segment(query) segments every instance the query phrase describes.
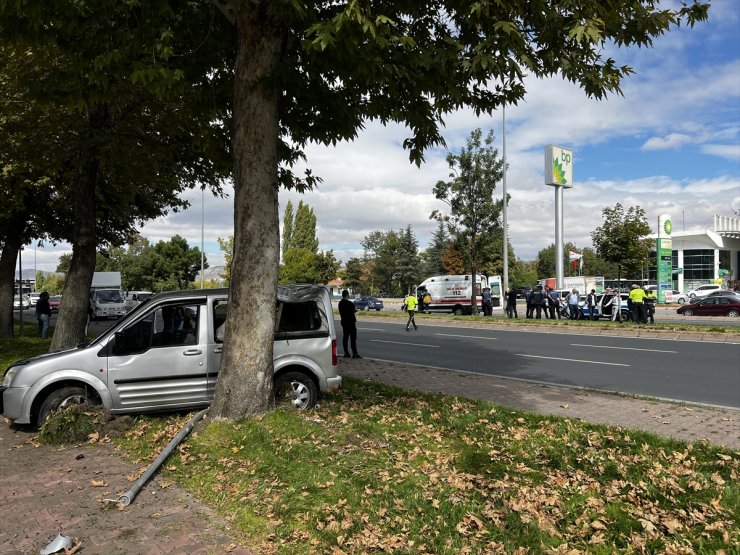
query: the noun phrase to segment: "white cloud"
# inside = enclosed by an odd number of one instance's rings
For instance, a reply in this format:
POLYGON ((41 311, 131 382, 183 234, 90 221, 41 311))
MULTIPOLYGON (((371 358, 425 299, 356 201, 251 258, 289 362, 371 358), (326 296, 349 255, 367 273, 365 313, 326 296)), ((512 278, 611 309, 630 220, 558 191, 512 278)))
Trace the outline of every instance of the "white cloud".
MULTIPOLYGON (((713 2, 709 22, 671 32, 655 41, 654 49, 608 49, 619 64, 631 64, 637 72, 623 82, 624 97, 612 95, 605 101, 590 100, 576 85, 557 79, 526 79, 527 95, 519 105, 507 107, 507 189, 512 198, 508 213, 511 243, 519 258, 530 259, 554 240, 554 190, 543 183, 543 145, 553 143, 574 148, 576 160, 576 187, 564 192, 564 240, 590 247, 590 232, 602 224, 602 210, 619 202, 626 206, 639 205, 646 211, 650 225, 656 227, 658 213, 672 213, 677 229, 702 229, 711 225, 713 214, 731 215, 730 208, 740 209, 740 65, 740 44, 736 37, 740 14, 733 1, 713 2), (629 164, 630 177, 620 178, 626 168, 613 160, 623 153, 640 153, 644 166, 629 164), (688 155, 700 157, 689 175, 683 162, 688 155), (651 167, 652 156, 664 161, 660 169, 651 167)), ((401 145, 410 132, 398 125, 385 126, 370 122, 353 143, 341 143, 334 147, 309 145, 306 152, 311 170, 325 180, 316 189, 303 195, 282 190, 279 194, 281 215, 288 198, 296 205, 301 198, 313 207, 317 219, 320 249, 332 249, 343 261, 362 252, 360 241, 373 230, 397 230, 411 224, 423 248, 437 226, 428 216, 439 205, 431 191, 437 180, 448 178, 445 149, 429 150, 421 169, 411 164, 401 145)), ((142 231, 153 243, 179 233, 192 245, 200 245, 201 192, 189 192, 190 210, 148 222, 142 231)), ((217 199, 205 195, 205 249, 212 266, 223 260, 215 239, 233 234, 233 198, 217 199)), ((469 110, 448 114, 442 132, 450 150, 457 152, 474 128, 493 129, 501 153, 501 113, 478 118, 469 110)))
POLYGON ((731 160, 740 161, 740 144, 735 143, 730 145, 710 144, 702 145, 701 149, 703 153, 731 160))

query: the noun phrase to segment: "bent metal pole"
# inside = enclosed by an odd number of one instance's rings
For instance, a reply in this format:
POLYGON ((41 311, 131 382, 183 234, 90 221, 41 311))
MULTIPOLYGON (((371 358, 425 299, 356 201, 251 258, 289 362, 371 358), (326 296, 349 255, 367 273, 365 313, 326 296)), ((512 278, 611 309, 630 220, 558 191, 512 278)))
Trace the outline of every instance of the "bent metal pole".
POLYGON ((159 468, 174 450, 191 431, 197 423, 206 413, 210 409, 203 409, 194 416, 182 430, 176 435, 159 455, 149 466, 142 476, 136 481, 132 487, 117 498, 112 498, 104 499, 104 501, 119 504, 125 507, 131 504, 140 491, 152 476, 156 473, 159 468))

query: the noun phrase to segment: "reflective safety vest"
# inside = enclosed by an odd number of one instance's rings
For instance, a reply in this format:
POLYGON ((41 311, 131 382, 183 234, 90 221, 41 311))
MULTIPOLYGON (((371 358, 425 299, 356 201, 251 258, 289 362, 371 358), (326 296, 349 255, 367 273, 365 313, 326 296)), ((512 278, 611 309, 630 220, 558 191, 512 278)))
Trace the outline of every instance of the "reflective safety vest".
POLYGON ((404 301, 405 306, 406 305, 407 309, 412 311, 416 310, 417 304, 417 298, 413 295, 409 295, 404 301))
POLYGON ((629 297, 632 302, 643 303, 646 294, 644 290, 640 288, 635 288, 630 291, 629 297))

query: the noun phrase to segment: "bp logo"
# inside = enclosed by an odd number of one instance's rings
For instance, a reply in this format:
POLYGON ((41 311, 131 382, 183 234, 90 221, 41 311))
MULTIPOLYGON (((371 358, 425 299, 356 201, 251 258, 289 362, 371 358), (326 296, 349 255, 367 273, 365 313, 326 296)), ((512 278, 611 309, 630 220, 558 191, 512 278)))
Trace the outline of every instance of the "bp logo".
POLYGON ((563 166, 558 159, 553 159, 553 174, 555 182, 560 185, 566 185, 567 183, 566 175, 563 166))
POLYGON ((672 224, 670 219, 667 219, 664 223, 664 231, 667 235, 671 235, 672 231, 672 224))

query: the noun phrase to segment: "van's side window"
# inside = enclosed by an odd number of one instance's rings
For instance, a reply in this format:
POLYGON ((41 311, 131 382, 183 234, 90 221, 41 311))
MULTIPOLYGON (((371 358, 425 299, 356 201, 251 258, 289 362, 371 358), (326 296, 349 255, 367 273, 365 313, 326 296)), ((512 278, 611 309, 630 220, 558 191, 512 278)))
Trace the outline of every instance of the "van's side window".
POLYGON ((306 301, 308 302, 288 303, 280 303, 279 310, 280 310, 279 321, 276 332, 281 333, 315 331, 320 329, 322 325, 322 320, 317 305, 314 301, 306 301))
POLYGON ((159 307, 118 334, 113 351, 114 355, 124 355, 141 353, 153 348, 194 344, 198 343, 198 327, 201 305, 190 303, 176 303, 159 307))
POLYGON ((218 301, 214 303, 213 312, 213 318, 214 340, 218 343, 223 343, 225 331, 225 325, 228 305, 227 301, 218 301))

